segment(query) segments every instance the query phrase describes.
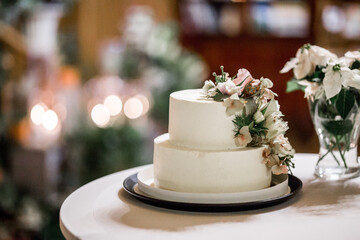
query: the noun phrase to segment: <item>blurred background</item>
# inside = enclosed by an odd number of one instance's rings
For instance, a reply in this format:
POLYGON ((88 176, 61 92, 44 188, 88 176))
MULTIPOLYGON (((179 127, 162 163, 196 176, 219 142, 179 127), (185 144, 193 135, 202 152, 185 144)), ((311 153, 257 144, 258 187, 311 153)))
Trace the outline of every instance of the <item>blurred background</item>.
POLYGON ((78 187, 94 179, 124 169, 152 162, 153 138, 167 131, 169 93, 177 90, 201 87, 204 81, 210 78, 213 71, 219 71, 219 66, 224 65, 226 70, 235 76, 238 68, 247 68, 256 79, 264 76, 273 80, 281 108, 290 127, 287 135, 297 152, 318 152, 318 143, 302 92, 285 94, 286 81, 292 77, 292 72, 281 76, 278 72, 303 44, 308 43, 319 45, 341 55, 348 50, 360 49, 360 5, 359 1, 297 0, 278 1, 182 0, 77 0, 55 1, 27 0, 2 0, 0 4, 0 239, 62 239, 58 221, 59 208, 66 197, 78 187))

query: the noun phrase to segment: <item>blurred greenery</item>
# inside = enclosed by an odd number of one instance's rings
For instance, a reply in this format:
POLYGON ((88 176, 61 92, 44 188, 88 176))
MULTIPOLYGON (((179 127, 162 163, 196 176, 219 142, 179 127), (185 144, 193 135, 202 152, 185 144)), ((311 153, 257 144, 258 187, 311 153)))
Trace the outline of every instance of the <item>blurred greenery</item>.
POLYGON ((145 160, 143 152, 145 149, 145 135, 129 124, 124 124, 124 125, 105 128, 96 128, 88 126, 70 135, 65 142, 65 148, 68 153, 68 157, 74 161, 77 161, 77 175, 80 179, 80 184, 82 185, 99 177, 125 169, 143 164, 145 160))

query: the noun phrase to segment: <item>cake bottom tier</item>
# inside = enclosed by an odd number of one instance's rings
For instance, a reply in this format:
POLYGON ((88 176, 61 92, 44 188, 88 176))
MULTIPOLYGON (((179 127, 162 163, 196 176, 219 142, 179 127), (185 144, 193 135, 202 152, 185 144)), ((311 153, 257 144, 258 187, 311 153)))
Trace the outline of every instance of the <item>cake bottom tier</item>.
POLYGON ((209 193, 220 193, 250 191, 269 187, 271 182, 271 170, 264 164, 262 154, 264 147, 250 148, 245 148, 234 150, 215 151, 197 150, 184 148, 173 145, 169 141, 169 134, 164 134, 154 139, 154 175, 155 185, 158 187, 175 191, 184 192, 209 193))

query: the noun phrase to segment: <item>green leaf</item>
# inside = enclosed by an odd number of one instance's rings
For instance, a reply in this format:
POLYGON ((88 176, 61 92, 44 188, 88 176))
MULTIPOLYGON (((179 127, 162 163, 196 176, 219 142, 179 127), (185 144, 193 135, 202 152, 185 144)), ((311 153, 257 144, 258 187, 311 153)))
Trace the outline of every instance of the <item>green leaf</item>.
POLYGON ((352 64, 350 68, 351 70, 356 69, 360 69, 360 61, 356 60, 352 63, 352 64))
POLYGON ((322 124, 326 130, 327 131, 332 134, 335 135, 344 135, 348 133, 350 133, 353 128, 353 125, 351 121, 349 120, 344 120, 338 121, 334 120, 332 121, 326 121, 322 122, 322 124))
POLYGON ((224 95, 220 92, 218 90, 213 98, 215 101, 221 101, 225 98, 230 97, 226 95, 224 95))
POLYGON ((338 95, 338 97, 336 103, 336 108, 339 113, 343 119, 347 119, 346 118, 350 112, 354 105, 355 101, 354 95, 349 91, 345 89, 342 89, 338 95))
POLYGON ((289 80, 287 83, 286 93, 289 93, 295 91, 300 90, 304 91, 306 87, 298 84, 297 80, 291 79, 293 80, 289 80))

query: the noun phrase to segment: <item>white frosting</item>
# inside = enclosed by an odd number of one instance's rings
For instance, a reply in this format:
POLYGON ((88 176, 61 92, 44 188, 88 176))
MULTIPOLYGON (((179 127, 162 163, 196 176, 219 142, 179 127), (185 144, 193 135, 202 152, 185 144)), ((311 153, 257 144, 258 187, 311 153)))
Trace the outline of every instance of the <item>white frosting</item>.
POLYGON ((226 113, 226 108, 223 104, 223 102, 217 102, 211 99, 206 98, 201 89, 189 89, 191 90, 186 90, 175 92, 170 95, 169 126, 170 142, 174 145, 198 149, 213 149, 222 150, 239 148, 235 145, 234 136, 234 125, 232 121, 235 116, 228 116, 226 113))
POLYGON ((154 139, 154 168, 155 184, 159 187, 176 191, 183 192, 212 193, 248 191, 262 189, 270 186, 271 178, 271 172, 262 161, 262 155, 263 147, 253 148, 246 148, 230 150, 199 150, 181 147, 173 145, 169 140, 169 134, 164 134, 154 139))

